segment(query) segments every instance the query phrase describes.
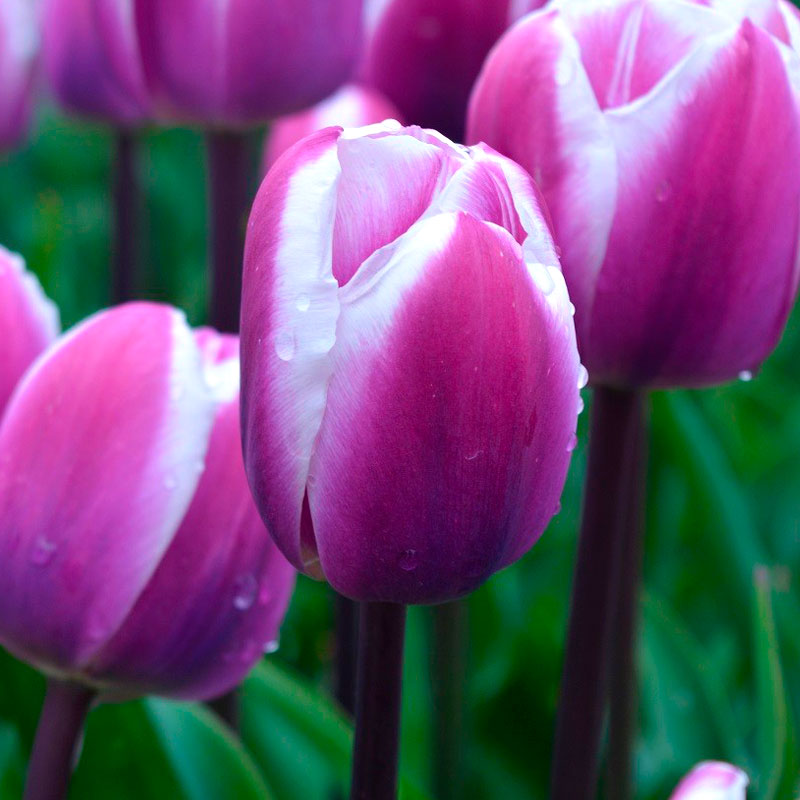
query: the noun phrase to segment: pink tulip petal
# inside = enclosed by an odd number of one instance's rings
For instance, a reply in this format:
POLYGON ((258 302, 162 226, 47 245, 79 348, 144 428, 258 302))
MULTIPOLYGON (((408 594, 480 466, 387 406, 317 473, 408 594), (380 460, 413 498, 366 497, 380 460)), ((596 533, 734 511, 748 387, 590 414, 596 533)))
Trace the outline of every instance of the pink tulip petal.
POLYGON ((309 473, 310 511, 324 574, 338 591, 361 600, 428 603, 449 599, 468 592, 535 542, 556 509, 568 465, 578 401, 578 362, 571 331, 566 291, 558 269, 524 265, 520 246, 501 228, 458 212, 423 219, 391 247, 378 252, 340 292, 342 304, 326 408, 309 473), (548 296, 538 289, 542 270, 550 281, 548 296))
POLYGON ((173 541, 137 603, 115 636, 92 661, 89 672, 132 691, 201 699, 217 696, 236 685, 265 650, 277 647, 278 631, 294 585, 295 573, 272 542, 260 518, 247 485, 241 453, 238 392, 239 366, 237 338, 204 330, 197 337, 206 355, 209 382, 216 388, 220 402, 202 476, 192 503, 173 541))
POLYGON ((324 412, 326 388, 331 372, 329 352, 335 340, 339 305, 331 263, 331 239, 336 207, 336 187, 340 172, 335 149, 342 130, 332 127, 309 137, 282 156, 264 181, 251 214, 245 256, 242 319, 242 419, 244 452, 249 481, 271 533, 294 566, 307 571, 316 559, 316 548, 299 540, 300 521, 311 450, 324 412))
POLYGON ((45 669, 70 672, 81 668, 111 637, 130 611, 173 538, 194 493, 215 410, 204 379, 200 355, 182 315, 167 306, 132 304, 98 314, 63 337, 26 375, 0 426, 0 563, 0 639, 10 650, 45 669))
POLYGON ((745 800, 748 781, 746 774, 742 771, 728 764, 720 762, 705 762, 694 768, 681 782, 671 797, 671 800, 745 800))
POLYGON ((0 416, 20 378, 33 361, 55 340, 60 328, 58 309, 44 294, 38 281, 33 274, 26 271, 22 258, 0 247, 0 338, 3 342, 3 357, 0 369, 0 416))
MULTIPOLYGON (((487 60, 472 96, 468 127, 468 142, 485 141, 502 153, 513 154, 515 160, 528 170, 545 196, 554 220, 556 239, 562 246, 562 262, 575 304, 580 310, 590 305, 595 276, 602 263, 614 212, 616 184, 616 156, 608 129, 580 60, 577 43, 556 11, 542 11, 529 16, 509 32, 487 60)), ((581 314, 575 321, 581 326, 581 314)))
POLYGON ((583 354, 595 380, 617 383, 691 385, 724 381, 758 365, 776 343, 785 322, 797 283, 798 272, 785 269, 798 258, 798 215, 784 212, 800 207, 800 179, 795 155, 800 149, 797 115, 781 52, 770 37, 746 20, 738 31, 708 39, 672 78, 644 101, 607 113, 619 160, 620 183, 615 221, 610 237, 606 260, 598 280, 588 335, 583 339, 583 354))

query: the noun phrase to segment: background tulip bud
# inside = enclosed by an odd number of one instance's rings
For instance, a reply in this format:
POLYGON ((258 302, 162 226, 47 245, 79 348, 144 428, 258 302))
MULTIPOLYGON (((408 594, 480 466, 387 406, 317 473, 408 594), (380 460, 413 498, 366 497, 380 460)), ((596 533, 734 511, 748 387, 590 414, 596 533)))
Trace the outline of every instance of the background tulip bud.
POLYGON ((110 695, 153 693, 202 698, 218 695, 236 684, 275 637, 293 585, 293 571, 273 546, 249 497, 240 454, 238 416, 238 362, 235 340, 204 331, 194 336, 179 313, 165 306, 133 303, 95 316, 66 335, 29 371, 9 407, 0 430, 0 552, 4 566, 0 579, 0 640, 12 652, 49 673, 87 682, 110 695))
POLYGON ((60 327, 58 309, 44 294, 36 277, 25 269, 24 260, 19 256, 0 246, 0 338, 3 342, 2 349, 3 355, 0 364, 0 416, 21 376, 38 355, 49 346, 58 334, 60 327))
POLYGON ((355 84, 347 84, 333 95, 312 108, 278 120, 271 127, 265 145, 263 164, 263 173, 267 172, 281 154, 291 146, 307 136, 323 128, 336 125, 343 127, 358 127, 378 123, 388 119, 400 119, 400 113, 389 100, 375 90, 355 84))
POLYGON ((122 125, 132 125, 146 120, 149 115, 149 101, 144 81, 133 17, 132 0, 109 0, 101 9, 96 0, 44 0, 41 6, 41 24, 43 35, 43 61, 49 83, 59 103, 70 111, 100 118, 122 125), (101 12, 104 16, 105 34, 101 34, 101 12))
POLYGON ((133 0, 145 70, 161 113, 206 124, 239 125, 264 121, 314 104, 331 93, 349 78, 361 46, 362 0, 170 0, 133 0))
POLYGON ((670 800, 745 800, 748 781, 746 774, 740 770, 728 764, 720 762, 704 762, 693 769, 681 782, 673 794, 670 800))
POLYGON ((0 5, 0 88, 0 149, 10 148, 18 144, 29 129, 32 106, 32 83, 34 66, 38 43, 34 12, 30 0, 4 0, 0 5))
POLYGON ((386 94, 398 107, 405 118, 411 122, 439 130, 458 142, 463 138, 469 94, 486 55, 511 22, 525 11, 543 5, 544 0, 531 0, 523 4, 516 0, 367 0, 368 42, 362 69, 362 80, 386 94))
POLYGON ((747 19, 739 23, 718 12, 676 0, 617 1, 603 4, 575 0, 553 5, 528 17, 506 35, 487 61, 471 100, 468 139, 485 141, 528 168, 544 193, 552 216, 566 279, 578 310, 576 320, 582 355, 594 382, 625 386, 691 386, 716 383, 756 369, 777 343, 796 292, 800 208, 800 174, 795 163, 800 141, 795 87, 791 83, 798 67, 797 56, 747 19))
POLYGON ((580 370, 568 298, 550 234, 532 183, 523 170, 485 147, 463 149, 434 132, 387 123, 356 130, 326 129, 303 140, 280 158, 261 186, 250 220, 246 250, 242 321, 244 461, 258 507, 283 553, 300 569, 327 580, 341 593, 364 602, 435 603, 465 594, 530 549, 555 512, 575 440, 580 370))

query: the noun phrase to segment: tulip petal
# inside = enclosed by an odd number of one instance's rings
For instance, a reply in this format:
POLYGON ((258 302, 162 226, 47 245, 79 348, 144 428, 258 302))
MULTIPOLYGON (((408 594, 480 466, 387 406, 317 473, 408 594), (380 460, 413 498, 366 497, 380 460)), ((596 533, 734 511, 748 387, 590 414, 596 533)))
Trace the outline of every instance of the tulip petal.
POLYGON ((375 254, 340 292, 341 309, 326 408, 309 473, 309 506, 323 571, 334 589, 361 600, 432 604, 471 591, 494 570, 506 564, 534 543, 554 512, 566 473, 578 407, 578 364, 564 283, 558 268, 524 263, 521 248, 505 230, 460 213, 425 218, 393 245, 375 254), (544 295, 533 276, 541 270, 551 277, 550 294, 544 295))
POLYGON ((0 84, 4 88, 0 94, 0 150, 16 145, 28 128, 32 111, 32 83, 38 40, 35 15, 30 0, 4 0, 0 5, 0 84))
MULTIPOLYGON (((608 128, 580 59, 578 45, 556 10, 533 13, 510 30, 488 57, 469 104, 468 142, 484 141, 503 154, 510 154, 531 174, 547 200, 555 225, 556 239, 562 246, 562 263, 576 307, 582 309, 590 306, 595 276, 602 263, 614 213, 616 184, 616 156, 608 128)), ((583 321, 580 313, 576 320, 579 328, 583 321)))
POLYGON ((693 769, 681 782, 671 797, 671 800, 745 800, 748 781, 746 774, 739 769, 723 762, 704 762, 693 769))
POLYGON ((37 356, 47 348, 58 335, 60 327, 58 310, 54 304, 48 300, 35 276, 27 271, 21 257, 0 246, 0 338, 3 342, 3 358, 0 370, 0 416, 15 387, 23 374, 37 356))
POLYGON ((604 266, 599 276, 588 335, 580 340, 594 380, 625 384, 690 385, 719 382, 756 367, 777 342, 797 286, 797 271, 785 268, 797 260, 799 228, 800 176, 795 164, 800 142, 794 99, 778 44, 746 20, 739 30, 709 38, 659 90, 631 106, 606 112, 620 162, 617 212, 604 266))
POLYGON ((324 410, 326 390, 331 370, 329 351, 334 344, 339 307, 336 282, 332 275, 330 231, 333 227, 336 205, 336 187, 340 174, 335 148, 342 130, 330 128, 308 137, 281 157, 263 182, 250 218, 245 257, 242 317, 242 420, 245 463, 250 485, 272 534, 289 561, 306 572, 317 558, 314 542, 301 542, 299 531, 309 460, 324 410))
POLYGON ((211 378, 222 397, 205 461, 205 469, 188 511, 165 556, 120 630, 93 660, 89 671, 131 692, 167 694, 196 700, 220 695, 237 684, 266 649, 277 647, 278 631, 292 591, 295 573, 271 540, 259 516, 248 488, 241 454, 238 387, 239 375, 237 337, 223 337, 205 330, 198 335, 207 357, 216 361, 211 378))
POLYGON ((182 315, 166 306, 130 304, 95 316, 66 335, 29 371, 11 402, 0 428, 0 563, 0 638, 9 649, 46 670, 69 672, 80 668, 123 622, 169 545, 194 493, 215 410, 205 382, 199 352, 182 315))

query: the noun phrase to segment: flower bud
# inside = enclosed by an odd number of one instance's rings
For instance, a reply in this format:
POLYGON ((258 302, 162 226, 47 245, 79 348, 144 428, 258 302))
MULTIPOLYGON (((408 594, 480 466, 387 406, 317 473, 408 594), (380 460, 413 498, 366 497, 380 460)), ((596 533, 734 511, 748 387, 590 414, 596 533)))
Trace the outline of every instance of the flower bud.
POLYGON ((106 695, 127 697, 149 692, 196 699, 216 696, 236 685, 265 649, 273 648, 293 584, 293 572, 271 542, 250 498, 242 465, 238 418, 237 340, 204 330, 194 336, 180 313, 166 306, 138 303, 97 314, 64 336, 27 372, 0 426, 0 640, 10 651, 49 674, 86 682, 106 695))
POLYGON ((313 105, 333 92, 350 77, 360 50, 363 0, 175 0, 133 0, 145 71, 161 115, 211 125, 234 126, 258 123, 313 105))
POLYGON ((149 115, 149 101, 142 71, 133 14, 133 0, 108 0, 101 8, 95 0, 44 0, 41 7, 43 39, 43 61, 49 83, 59 103, 65 108, 78 114, 99 118, 123 126, 129 126, 145 121, 149 115), (101 27, 101 13, 105 18, 101 27))
POLYGON ((554 3, 524 19, 503 38, 487 61, 470 102, 469 141, 485 141, 529 169, 545 195, 562 253, 562 267, 577 310, 576 322, 581 353, 594 382, 627 387, 670 387, 715 384, 755 370, 777 344, 796 293, 800 218, 800 172, 795 165, 800 146, 797 100, 798 57, 776 38, 747 20, 677 0, 613 0, 607 3, 574 0, 554 3))
POLYGON ((748 781, 746 774, 737 768, 722 762, 704 762, 695 767, 681 782, 671 797, 671 800, 745 800, 748 781))
POLYGON ((0 247, 0 337, 3 341, 3 356, 0 362, 0 417, 17 383, 31 363, 54 341, 60 330, 59 314, 57 308, 44 294, 36 277, 25 269, 24 261, 20 256, 0 247))
POLYGON ((38 37, 34 12, 30 0, 3 0, 0 4, 0 87, 0 150, 15 147, 27 133, 30 123, 32 108, 32 84, 35 61, 38 48, 38 37))
POLYGON ((287 558, 306 573, 327 579, 340 593, 365 602, 436 603, 466 594, 531 548, 556 511, 575 440, 581 374, 568 298, 549 229, 531 181, 521 168, 485 147, 462 148, 438 134, 390 122, 361 129, 328 128, 301 141, 279 159, 263 183, 250 218, 246 248, 242 318, 243 434, 246 470, 262 517, 287 558))

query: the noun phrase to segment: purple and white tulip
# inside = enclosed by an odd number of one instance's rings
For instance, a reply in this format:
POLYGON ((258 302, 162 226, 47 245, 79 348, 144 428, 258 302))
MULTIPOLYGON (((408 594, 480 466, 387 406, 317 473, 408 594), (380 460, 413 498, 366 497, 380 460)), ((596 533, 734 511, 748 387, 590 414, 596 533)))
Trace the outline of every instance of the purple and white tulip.
POLYGON ((29 370, 11 401, 0 428, 0 639, 11 652, 52 676, 86 683, 109 697, 153 693, 192 698, 215 697, 237 684, 266 648, 273 646, 293 586, 294 572, 270 541, 249 494, 241 458, 238 416, 239 371, 236 339, 203 330, 194 335, 179 312, 167 306, 138 303, 99 313, 65 335, 29 370))
POLYGON ((361 70, 363 82, 380 90, 398 106, 404 118, 413 123, 439 130, 457 142, 463 139, 469 93, 487 54, 509 25, 523 13, 544 4, 545 0, 400 0, 367 0, 367 47, 361 70))
POLYGON ((556 511, 574 444, 582 372, 575 343, 571 307, 545 216, 528 174, 487 147, 462 148, 434 132, 388 123, 360 129, 329 128, 308 137, 281 156, 263 183, 250 218, 246 248, 242 320, 242 401, 245 465, 257 505, 281 550, 299 570, 328 580, 341 594, 363 601, 434 604, 466 594, 531 548, 556 511))
POLYGON ((25 269, 24 259, 0 246, 0 336, 3 342, 3 357, 0 363, 0 417, 22 375, 36 358, 56 339, 60 330, 59 312, 57 308, 44 294, 36 277, 25 269))
MULTIPOLYGON (((262 122, 310 106, 326 97, 350 78, 361 48, 363 0, 169 0, 133 0, 145 73, 161 116, 224 126, 236 126, 262 122)), ((116 0, 98 0, 105 4, 116 0)))
POLYGON ((704 762, 695 767, 681 782, 671 797, 671 800, 745 800, 748 778, 743 771, 724 762, 704 762))
POLYGON ((23 139, 29 129, 32 111, 32 87, 34 71, 39 42, 35 16, 30 0, 4 0, 0 5, 0 88, 0 150, 13 148, 23 139))
POLYGON ((144 79, 133 15, 133 0, 44 0, 41 6, 41 26, 43 34, 43 62, 48 81, 57 100, 65 108, 76 113, 102 119, 123 126, 132 126, 146 121, 150 115, 150 103, 144 79))
POLYGON ((296 143, 307 136, 326 127, 337 125, 344 128, 365 126, 382 122, 388 119, 400 119, 400 113, 394 105, 378 91, 356 84, 347 84, 333 95, 310 109, 305 110, 278 120, 272 125, 265 143, 263 166, 264 175, 270 169, 280 155, 296 143))
POLYGON ((577 309, 576 322, 581 353, 594 383, 627 387, 692 386, 717 383, 755 370, 778 342, 797 290, 800 229, 800 171, 795 167, 800 145, 797 99, 799 60, 791 49, 748 19, 678 0, 617 0, 599 5, 591 0, 557 0, 511 29, 488 58, 471 99, 468 140, 487 142, 528 169, 545 195, 562 255, 564 273, 577 309))

